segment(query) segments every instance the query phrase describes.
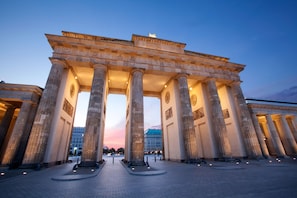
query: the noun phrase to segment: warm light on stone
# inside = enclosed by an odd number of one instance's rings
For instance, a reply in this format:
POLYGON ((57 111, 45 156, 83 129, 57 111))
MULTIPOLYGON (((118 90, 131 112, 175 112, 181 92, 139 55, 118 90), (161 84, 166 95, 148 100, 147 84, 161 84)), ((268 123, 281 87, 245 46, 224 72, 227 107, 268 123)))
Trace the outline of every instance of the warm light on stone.
POLYGON ((17 164, 32 166, 52 165, 67 162, 69 145, 79 92, 90 92, 81 159, 81 166, 93 167, 102 159, 103 141, 108 94, 123 94, 127 97, 126 108, 125 160, 134 166, 139 165, 144 166, 144 109, 143 100, 145 96, 157 97, 160 101, 161 122, 163 133, 164 160, 182 161, 191 162, 195 159, 229 159, 233 156, 240 157, 256 158, 269 157, 271 152, 280 157, 296 156, 297 152, 296 138, 297 114, 297 107, 293 105, 247 103, 242 91, 240 74, 244 70, 245 66, 241 64, 233 63, 229 58, 186 50, 186 44, 157 38, 154 33, 148 36, 132 35, 132 40, 123 40, 63 31, 61 35, 46 34, 54 54, 50 59, 52 66, 44 89, 33 86, 0 83, 1 96, 0 101, 1 113, 0 142, 5 142, 1 147, 2 156, 0 164, 6 165, 13 161, 17 164), (9 122, 14 121, 14 126, 10 129, 9 122))

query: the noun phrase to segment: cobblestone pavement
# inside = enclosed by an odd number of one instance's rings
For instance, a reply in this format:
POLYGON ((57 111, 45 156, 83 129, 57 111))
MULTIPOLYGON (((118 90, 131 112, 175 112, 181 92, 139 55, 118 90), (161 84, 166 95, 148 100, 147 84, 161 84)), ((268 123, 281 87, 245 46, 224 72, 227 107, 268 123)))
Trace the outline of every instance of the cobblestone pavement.
POLYGON ((154 158, 149 158, 150 165, 157 169, 164 170, 167 172, 161 175, 145 176, 132 175, 124 168, 120 162, 120 158, 115 158, 113 164, 113 159, 109 157, 97 176, 85 179, 70 181, 55 181, 51 179, 70 171, 74 164, 65 164, 37 171, 30 171, 25 175, 21 175, 4 178, 5 174, 0 180, 0 197, 11 197, 15 198, 22 197, 53 197, 57 198, 64 197, 79 198, 108 197, 127 197, 131 198, 135 197, 139 198, 154 197, 170 198, 175 197, 262 197, 284 197, 288 198, 293 197, 297 197, 297 160, 286 159, 279 162, 275 159, 258 161, 243 161, 239 164, 228 162, 218 162, 208 161, 207 164, 196 165, 165 161, 158 160, 155 162, 154 158))

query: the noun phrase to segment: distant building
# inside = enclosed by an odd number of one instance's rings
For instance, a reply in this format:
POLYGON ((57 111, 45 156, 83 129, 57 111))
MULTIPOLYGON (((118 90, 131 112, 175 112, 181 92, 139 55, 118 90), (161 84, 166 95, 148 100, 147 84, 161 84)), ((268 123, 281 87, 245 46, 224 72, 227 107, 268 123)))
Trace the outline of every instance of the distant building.
POLYGON ((162 130, 159 128, 150 128, 146 130, 145 129, 144 136, 144 152, 146 153, 156 151, 162 151, 162 146, 163 148, 162 141, 162 130))
POLYGON ((81 155, 83 146, 83 139, 84 135, 85 127, 73 127, 71 143, 70 144, 70 155, 81 155))

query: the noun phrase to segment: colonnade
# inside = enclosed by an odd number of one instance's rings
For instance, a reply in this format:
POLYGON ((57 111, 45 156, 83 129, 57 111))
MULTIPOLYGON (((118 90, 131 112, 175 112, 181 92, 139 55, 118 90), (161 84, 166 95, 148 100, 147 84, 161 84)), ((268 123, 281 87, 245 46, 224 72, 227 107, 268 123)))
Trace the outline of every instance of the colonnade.
MULTIPOLYGON (((5 144, 9 145, 1 156, 1 164, 12 164, 13 160, 19 165, 21 163, 25 165, 43 163, 47 142, 50 136, 51 123, 53 119, 63 75, 68 69, 66 64, 62 61, 55 59, 51 59, 53 64, 47 83, 38 107, 34 106, 27 102, 22 103, 15 126, 5 144), (32 123, 32 129, 30 132, 30 126, 26 126, 27 122, 32 123), (24 131, 21 135, 17 131, 24 131), (35 115, 34 125, 33 121, 35 115)), ((246 105, 239 83, 233 83, 226 85, 233 99, 234 110, 237 122, 247 156, 252 158, 267 157, 274 155, 280 157, 284 157, 297 154, 297 143, 296 116, 283 114, 259 114, 257 108, 246 105)), ((82 166, 92 166, 102 159, 102 154, 104 130, 106 101, 108 90, 107 67, 102 65, 94 65, 94 69, 93 80, 91 88, 82 155, 82 166)), ((132 164, 140 165, 144 163, 144 150, 143 95, 143 76, 146 70, 140 69, 133 69, 130 74, 130 78, 126 94, 127 98, 127 114, 126 143, 125 148, 126 150, 125 159, 132 164)), ((188 84, 188 75, 178 73, 172 81, 176 81, 176 87, 175 91, 178 99, 175 104, 178 109, 176 113, 180 112, 180 121, 178 121, 180 126, 181 139, 183 147, 180 152, 186 153, 180 160, 191 160, 199 158, 198 149, 202 146, 197 144, 194 123, 193 110, 191 105, 190 92, 188 84)), ((216 79, 211 78, 202 82, 205 86, 206 93, 209 111, 209 118, 217 150, 217 157, 227 159, 232 157, 231 141, 228 137, 228 132, 216 83, 216 79)), ((13 118, 15 107, 9 106, 6 111, 1 123, 1 131, 7 131, 9 126, 8 124, 13 118)), ((1 142, 4 142, 5 136, 1 132, 1 142)))
POLYGON ((31 129, 37 108, 39 100, 42 90, 35 86, 22 85, 8 84, 0 84, 0 93, 1 103, 5 105, 1 106, 1 114, 3 111, 3 116, 1 116, 0 129, 0 165, 8 165, 12 168, 17 167, 22 164, 23 155, 24 155, 28 139, 29 139, 31 129))
POLYGON ((162 99, 163 127, 165 151, 165 159, 176 160, 194 160, 200 158, 217 158, 223 160, 229 160, 234 157, 240 157, 261 158, 262 154, 257 137, 248 108, 245 102, 239 83, 225 83, 219 82, 220 86, 226 87, 226 92, 224 95, 218 93, 217 79, 211 78, 201 81, 197 81, 196 85, 190 89, 187 84, 188 75, 176 75, 176 83, 169 83, 170 85, 162 94, 164 98, 168 95, 174 97, 173 102, 166 102, 166 99, 162 99), (195 96, 195 100, 198 100, 198 104, 191 105, 190 95, 195 96), (226 118, 223 111, 223 107, 229 112, 230 117, 226 118), (203 114, 203 117, 195 116, 195 119, 193 114, 203 114), (198 125, 208 125, 204 128, 199 128, 198 125), (206 150, 207 154, 204 153, 200 150, 206 150), (226 104, 222 106, 222 99, 226 104), (168 112, 174 116, 167 116, 168 112), (232 127, 227 129, 227 125, 232 127), (201 109, 201 112, 196 113, 201 109))
POLYGON ((281 157, 294 156, 297 154, 296 123, 296 115, 285 114, 281 113, 275 114, 269 113, 265 114, 261 113, 257 113, 257 107, 252 110, 253 121, 256 129, 263 154, 267 157, 271 155, 281 157))

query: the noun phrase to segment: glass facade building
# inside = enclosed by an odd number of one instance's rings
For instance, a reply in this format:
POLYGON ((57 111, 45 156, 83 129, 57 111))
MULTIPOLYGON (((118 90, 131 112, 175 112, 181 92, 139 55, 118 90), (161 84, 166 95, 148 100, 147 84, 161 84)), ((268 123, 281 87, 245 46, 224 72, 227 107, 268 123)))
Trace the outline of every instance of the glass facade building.
POLYGON ((85 129, 85 127, 73 127, 71 143, 70 144, 70 155, 81 155, 83 146, 83 140, 85 129))
POLYGON ((146 130, 145 129, 144 136, 144 151, 145 153, 149 153, 157 151, 162 151, 162 146, 163 148, 162 141, 162 130, 160 129, 154 128, 150 128, 146 130))

